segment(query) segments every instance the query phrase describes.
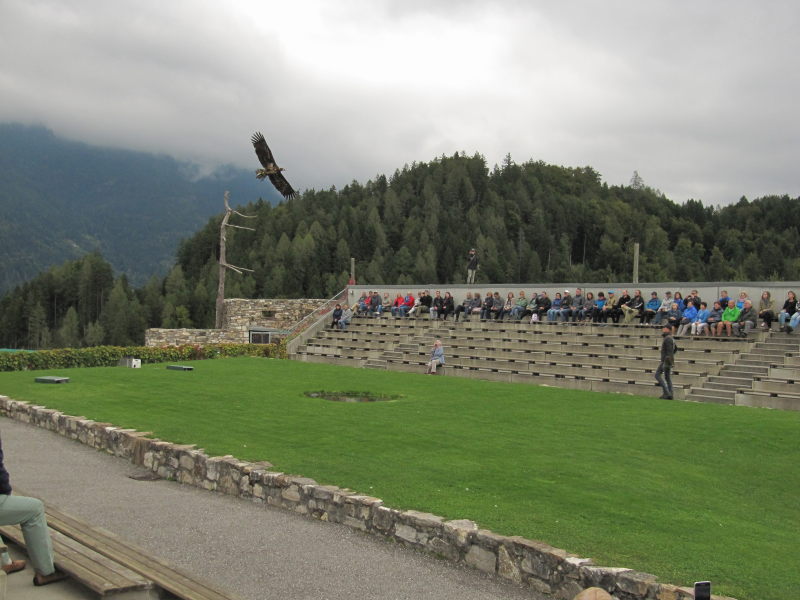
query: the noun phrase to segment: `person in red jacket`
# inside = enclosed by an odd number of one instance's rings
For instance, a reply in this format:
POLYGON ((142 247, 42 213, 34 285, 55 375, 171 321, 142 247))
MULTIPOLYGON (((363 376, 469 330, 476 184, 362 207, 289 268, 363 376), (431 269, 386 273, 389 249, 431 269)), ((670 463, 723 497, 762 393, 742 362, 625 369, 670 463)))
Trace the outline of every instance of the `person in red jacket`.
MULTIPOLYGON (((43 503, 35 498, 20 496, 12 496, 10 477, 3 463, 2 441, 0 439, 0 525, 20 525, 30 559, 35 570, 34 585, 41 586, 65 579, 68 575, 55 569, 53 562, 52 544, 48 530, 43 503)), ((7 552, 0 555, 1 568, 8 574, 23 570, 27 563, 23 560, 12 561, 7 552)))

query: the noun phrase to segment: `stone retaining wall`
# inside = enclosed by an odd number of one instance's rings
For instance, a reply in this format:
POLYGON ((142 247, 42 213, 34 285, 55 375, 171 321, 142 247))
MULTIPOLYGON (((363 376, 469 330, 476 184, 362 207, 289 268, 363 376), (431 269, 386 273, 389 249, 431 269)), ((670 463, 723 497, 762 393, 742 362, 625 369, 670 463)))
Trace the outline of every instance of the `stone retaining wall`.
POLYGON ((324 521, 339 523, 448 559, 532 588, 560 599, 569 600, 584 589, 595 586, 610 592, 615 600, 689 600, 694 597, 691 589, 658 582, 655 576, 629 569, 595 566, 589 558, 581 558, 544 543, 515 536, 503 536, 481 528, 470 520, 450 520, 431 514, 388 507, 379 499, 334 486, 319 484, 312 479, 273 471, 269 462, 253 463, 239 460, 232 456, 210 457, 194 446, 177 444, 145 437, 149 434, 64 414, 58 411, 0 396, 0 414, 53 431, 92 447, 126 459, 167 479, 281 508, 324 521))
POLYGON ((151 347, 217 344, 229 343, 242 344, 248 342, 248 330, 204 329, 174 329, 152 328, 145 331, 145 346, 151 347))

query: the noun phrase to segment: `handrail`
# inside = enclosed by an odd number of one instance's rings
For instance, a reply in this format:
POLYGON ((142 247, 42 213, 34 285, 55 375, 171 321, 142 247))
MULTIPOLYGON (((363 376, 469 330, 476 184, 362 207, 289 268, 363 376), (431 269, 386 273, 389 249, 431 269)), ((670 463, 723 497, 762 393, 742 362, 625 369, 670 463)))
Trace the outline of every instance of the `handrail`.
POLYGON ((315 333, 319 325, 332 310, 337 303, 342 303, 347 302, 348 292, 348 287, 345 287, 332 297, 302 319, 292 327, 286 337, 287 345, 287 350, 291 355, 294 349, 315 333))

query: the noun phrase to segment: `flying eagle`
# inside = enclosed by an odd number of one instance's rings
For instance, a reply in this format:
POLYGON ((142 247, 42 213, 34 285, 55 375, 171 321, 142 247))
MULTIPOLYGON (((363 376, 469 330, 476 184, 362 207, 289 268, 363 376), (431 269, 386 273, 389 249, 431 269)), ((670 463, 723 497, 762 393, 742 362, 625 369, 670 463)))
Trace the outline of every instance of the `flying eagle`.
POLYGON ((260 132, 256 132, 251 138, 257 157, 264 168, 256 170, 256 175, 258 179, 262 180, 268 177, 276 189, 287 199, 292 198, 296 193, 281 172, 285 169, 278 166, 276 163, 272 153, 268 146, 264 137, 260 132))

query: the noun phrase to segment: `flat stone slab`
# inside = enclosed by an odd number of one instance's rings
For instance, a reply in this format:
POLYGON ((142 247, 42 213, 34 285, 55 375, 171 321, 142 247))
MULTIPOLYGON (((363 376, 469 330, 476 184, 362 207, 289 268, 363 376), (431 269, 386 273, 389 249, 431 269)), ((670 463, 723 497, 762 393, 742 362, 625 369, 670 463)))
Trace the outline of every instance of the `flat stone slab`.
POLYGON ((179 365, 169 365, 166 367, 168 370, 187 371, 192 371, 193 367, 191 366, 179 365))
POLYGON ((55 376, 42 376, 35 378, 35 382, 40 383, 52 383, 56 384, 61 383, 68 383, 71 379, 67 377, 55 376))

